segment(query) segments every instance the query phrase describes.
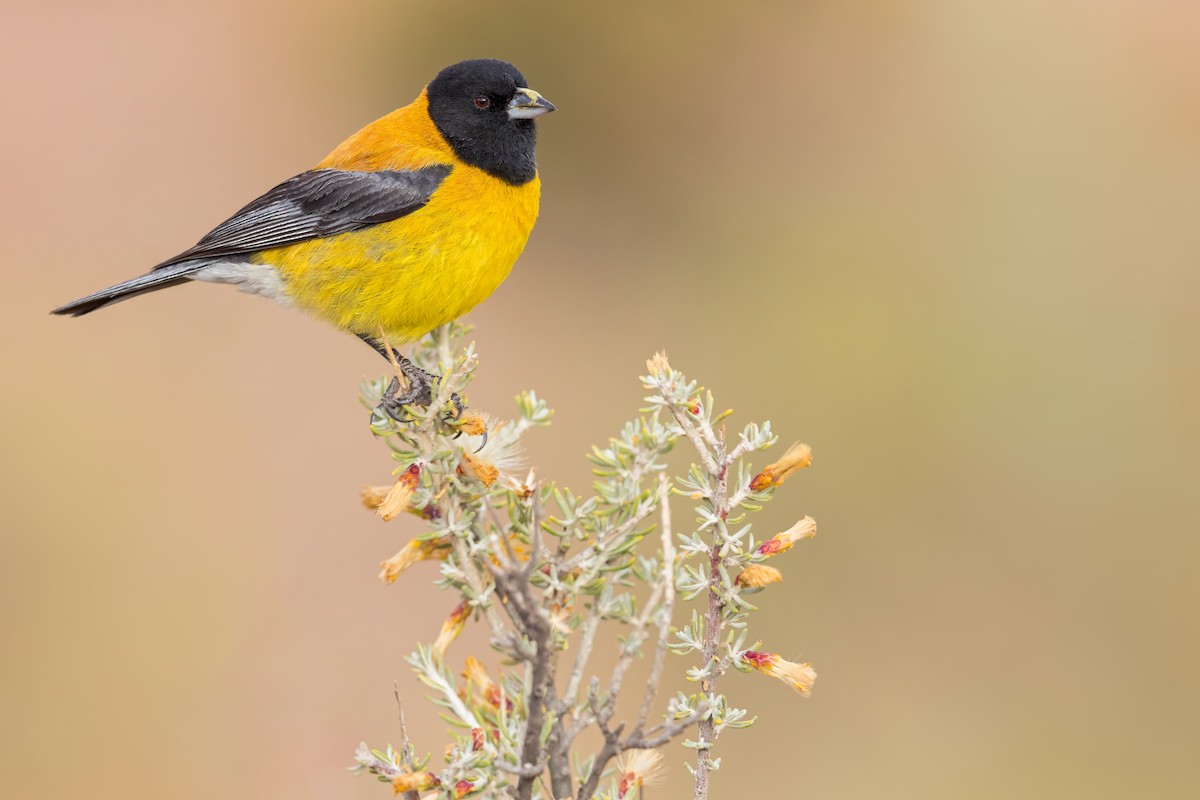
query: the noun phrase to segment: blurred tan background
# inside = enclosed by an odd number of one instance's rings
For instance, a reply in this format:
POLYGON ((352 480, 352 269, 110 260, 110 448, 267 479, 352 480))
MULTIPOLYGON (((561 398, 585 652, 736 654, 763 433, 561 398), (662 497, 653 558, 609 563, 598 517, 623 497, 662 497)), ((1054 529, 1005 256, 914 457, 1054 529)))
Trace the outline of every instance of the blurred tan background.
MULTIPOLYGON (((660 347, 746 421, 769 417, 785 439, 811 442, 816 466, 788 484, 760 521, 763 534, 812 513, 822 533, 786 558, 787 583, 763 595, 757 630, 771 650, 813 661, 821 675, 810 701, 761 676, 731 676, 729 696, 763 715, 758 727, 724 736, 714 797, 1176 798, 1200 793, 1200 646, 1197 635, 1200 250, 1200 5, 1164 0, 881 1, 654 4, 299 2, 114 3, 7 4, 3 28, 4 257, 0 576, 3 795, 13 798, 380 798, 388 788, 344 772, 357 741, 398 741, 391 681, 398 680, 420 747, 440 753, 444 738, 402 656, 435 633, 452 600, 432 588, 429 564, 391 588, 375 581, 376 564, 420 529, 415 519, 384 525, 357 506, 358 486, 385 480, 392 465, 357 403, 358 378, 383 371, 368 348, 307 318, 220 286, 188 285, 75 320, 48 317, 49 308, 138 273, 184 248, 251 197, 310 165, 355 128, 407 101, 444 65, 468 56, 509 58, 562 110, 540 122, 544 212, 510 281, 472 316, 483 361, 472 403, 507 415, 516 391, 534 387, 558 409, 555 426, 531 437, 530 457, 547 475, 582 491, 591 483, 584 454, 638 407, 643 358, 660 347)), ((670 750, 671 782, 648 797, 688 797, 683 749, 670 750)))

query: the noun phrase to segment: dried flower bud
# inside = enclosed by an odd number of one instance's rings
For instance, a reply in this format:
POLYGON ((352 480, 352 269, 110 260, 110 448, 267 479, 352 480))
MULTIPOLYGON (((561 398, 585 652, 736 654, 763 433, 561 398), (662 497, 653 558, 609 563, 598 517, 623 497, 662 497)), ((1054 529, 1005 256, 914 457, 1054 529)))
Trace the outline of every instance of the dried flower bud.
POLYGON ((472 746, 471 750, 477 752, 483 748, 485 741, 485 733, 483 728, 476 727, 471 729, 472 746))
POLYGON ((747 593, 759 592, 767 585, 783 581, 781 572, 777 568, 759 564, 751 564, 744 568, 735 581, 736 585, 743 588, 747 593))
POLYGON ((532 495, 536 485, 536 473, 534 469, 530 469, 527 475, 523 480, 519 480, 510 475, 506 477, 506 485, 509 490, 515 493, 522 499, 527 499, 532 495))
POLYGON ((640 789, 644 785, 657 783, 661 777, 663 772, 662 755, 659 751, 651 749, 639 749, 627 751, 619 760, 617 767, 619 775, 619 779, 617 796, 618 800, 625 797, 630 790, 635 788, 640 789))
POLYGON ((390 584, 394 582, 400 574, 413 564, 421 560, 432 559, 444 560, 450 551, 451 547, 448 540, 444 538, 413 540, 392 557, 382 562, 379 578, 384 582, 390 584))
POLYGON ((461 633, 471 612, 469 605, 464 601, 455 608, 444 622, 438 637, 432 647, 433 653, 440 659, 444 659, 445 651, 449 646, 461 633))
POLYGON ((783 681, 804 697, 811 695, 811 687, 817 675, 810 663, 797 663, 786 660, 777 654, 754 651, 745 651, 739 655, 742 661, 762 673, 783 681))
POLYGON ((465 467, 474 477, 485 485, 489 487, 495 482, 499 475, 499 469, 495 466, 476 455, 464 452, 462 455, 462 462, 465 467))
POLYGON ((763 542, 757 549, 758 555, 769 556, 788 551, 797 541, 814 538, 816 531, 816 524, 812 517, 805 516, 790 528, 763 542))
POLYGON ((437 788, 442 782, 433 772, 423 771, 419 772, 401 774, 392 779, 394 794, 416 791, 425 791, 437 788))
POLYGON ((418 464, 413 464, 401 474, 386 496, 377 506, 377 514, 385 521, 389 521, 406 509, 416 488, 420 474, 420 468, 418 464))
POLYGON ((752 479, 750 486, 751 491, 759 491, 782 484, 789 475, 796 471, 810 466, 812 462, 812 450, 807 444, 796 443, 789 448, 781 459, 769 465, 752 479))
MULTIPOLYGON (((556 602, 551 605, 548 616, 552 628, 564 636, 570 636, 573 630, 570 624, 571 619, 574 613, 574 606, 569 603, 565 605, 556 602)), ((564 650, 567 644, 564 641, 564 650)))

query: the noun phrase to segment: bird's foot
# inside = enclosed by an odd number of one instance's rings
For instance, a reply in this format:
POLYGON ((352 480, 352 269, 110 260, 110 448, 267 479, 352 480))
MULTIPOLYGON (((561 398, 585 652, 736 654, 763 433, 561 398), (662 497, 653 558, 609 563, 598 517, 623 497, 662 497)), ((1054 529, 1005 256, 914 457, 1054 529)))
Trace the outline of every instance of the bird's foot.
MULTIPOLYGON (((433 384, 441 380, 441 376, 426 371, 418 367, 405 357, 395 353, 394 363, 400 374, 394 376, 385 391, 377 408, 393 420, 401 423, 410 421, 403 406, 412 405, 428 406, 432 403, 433 384), (401 391, 400 375, 404 377, 408 388, 401 391)), ((452 410, 448 410, 446 420, 457 420, 462 416, 465 406, 458 393, 452 393, 450 399, 452 410)))
POLYGON ((405 422, 407 416, 403 406, 412 404, 428 407, 432 401, 432 390, 434 382, 439 381, 441 377, 421 369, 405 357, 398 354, 394 363, 400 374, 393 377, 382 397, 378 409, 397 422, 405 422), (401 375, 405 378, 408 387, 402 391, 401 375))

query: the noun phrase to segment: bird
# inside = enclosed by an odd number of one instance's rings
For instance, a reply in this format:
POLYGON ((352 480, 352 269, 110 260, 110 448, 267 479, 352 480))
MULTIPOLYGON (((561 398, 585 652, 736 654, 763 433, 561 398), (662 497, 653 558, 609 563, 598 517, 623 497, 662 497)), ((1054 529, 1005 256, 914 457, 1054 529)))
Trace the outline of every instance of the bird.
POLYGON ((398 366, 409 386, 404 391, 394 378, 380 406, 394 417, 409 403, 429 404, 434 376, 423 371, 393 349, 459 317, 489 296, 505 280, 528 241, 539 212, 540 180, 535 157, 536 118, 557 108, 529 86, 523 74, 511 64, 497 59, 470 59, 446 67, 408 104, 372 122, 342 142, 316 166, 277 185, 233 214, 191 247, 139 276, 55 308, 51 314, 80 316, 136 296, 195 281, 232 284, 243 292, 259 295, 306 312, 358 337, 398 366))

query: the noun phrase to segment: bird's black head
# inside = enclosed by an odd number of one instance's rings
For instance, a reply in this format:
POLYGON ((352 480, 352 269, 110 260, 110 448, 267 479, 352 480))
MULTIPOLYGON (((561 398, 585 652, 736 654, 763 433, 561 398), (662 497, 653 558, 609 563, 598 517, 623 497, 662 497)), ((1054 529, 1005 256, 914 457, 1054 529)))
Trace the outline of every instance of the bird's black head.
POLYGON ((478 59, 460 62, 441 71, 428 87, 429 114, 438 130, 449 143, 459 158, 511 184, 520 185, 530 181, 537 175, 534 152, 536 135, 533 119, 537 116, 555 110, 555 106, 527 87, 525 77, 512 64, 492 59, 478 59))

